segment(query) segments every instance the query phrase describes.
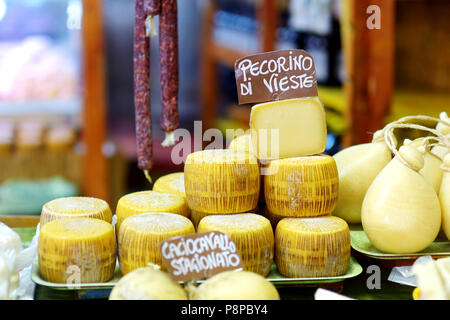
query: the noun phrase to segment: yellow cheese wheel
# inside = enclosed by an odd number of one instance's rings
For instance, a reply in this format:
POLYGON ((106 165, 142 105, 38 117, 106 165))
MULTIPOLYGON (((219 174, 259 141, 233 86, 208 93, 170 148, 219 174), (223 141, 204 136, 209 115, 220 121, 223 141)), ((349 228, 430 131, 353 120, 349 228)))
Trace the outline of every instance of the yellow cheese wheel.
POLYGON ((180 236, 190 234, 196 232, 192 223, 187 217, 171 213, 157 212, 155 213, 147 213, 137 214, 127 218, 123 222, 118 234, 118 251, 119 263, 122 274, 124 275, 138 268, 145 267, 150 263, 161 266, 162 271, 166 269, 163 263, 162 257, 159 246, 161 242, 175 236, 180 236))
POLYGON ((99 219, 89 218, 81 218, 77 219, 59 219, 51 221, 42 226, 39 236, 38 245, 38 252, 39 268, 40 274, 44 280, 56 283, 66 283, 71 284, 105 282, 110 280, 113 276, 116 264, 116 242, 113 227, 111 224, 99 219))
POLYGON ((161 177, 157 179, 153 185, 152 191, 155 191, 164 193, 175 194, 185 197, 184 176, 184 172, 175 172, 177 173, 172 173, 161 177))
POLYGON ((184 169, 185 177, 185 186, 187 202, 191 210, 219 214, 225 214, 245 212, 256 207, 258 201, 260 186, 259 168, 256 157, 246 152, 226 149, 217 149, 200 151, 189 154, 186 160, 184 169))
POLYGON ((335 161, 331 156, 325 155, 316 155, 312 156, 298 157, 271 161, 268 165, 265 177, 265 200, 269 211, 276 215, 286 217, 307 217, 325 215, 330 214, 336 206, 338 194, 339 181, 337 167, 335 161))
POLYGON ((141 191, 125 195, 119 199, 116 210, 117 221, 116 228, 116 232, 118 235, 122 222, 128 217, 139 213, 156 212, 165 212, 177 214, 187 217, 189 214, 189 210, 185 198, 181 196, 174 194, 163 193, 154 191, 141 191))
POLYGON ((211 215, 203 218, 198 225, 198 233, 203 232, 218 231, 227 234, 236 245, 238 253, 241 257, 244 266, 244 270, 251 271, 265 276, 269 273, 273 261, 274 247, 274 237, 272 228, 269 220, 260 215, 249 213, 242 214, 220 215, 211 215))
POLYGON ((107 202, 98 198, 88 197, 65 197, 52 200, 46 203, 42 208, 40 219, 40 223, 41 227, 52 220, 64 218, 94 218, 103 220, 109 223, 112 223, 112 212, 107 202))
POLYGON ((303 218, 286 218, 281 220, 276 227, 275 236, 275 250, 276 264, 279 272, 288 277, 323 277, 344 275, 348 269, 351 249, 349 228, 347 224, 343 219, 332 216, 321 216, 323 217, 303 218))

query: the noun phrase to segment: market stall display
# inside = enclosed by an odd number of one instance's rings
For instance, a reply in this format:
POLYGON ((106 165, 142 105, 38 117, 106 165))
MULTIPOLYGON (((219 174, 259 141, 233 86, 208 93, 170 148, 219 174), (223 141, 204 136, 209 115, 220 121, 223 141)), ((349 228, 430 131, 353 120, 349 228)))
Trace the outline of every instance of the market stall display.
MULTIPOLYGON (((115 202, 99 197, 59 197, 43 204, 38 227, 32 229, 33 239, 25 268, 15 260, 24 245, 14 233, 0 227, 0 298, 15 298, 19 275, 25 269, 31 273, 31 279, 41 288, 87 293, 86 297, 99 297, 111 300, 281 300, 281 289, 292 288, 299 289, 324 287, 342 290, 344 282, 361 281, 370 289, 359 260, 371 259, 381 265, 388 259, 395 265, 412 265, 417 258, 427 256, 432 262, 412 267, 419 281, 414 297, 420 299, 449 299, 450 213, 449 189, 450 145, 450 119, 444 111, 439 118, 421 115, 404 117, 376 129, 371 142, 346 148, 334 155, 326 148, 328 134, 326 109, 319 95, 316 68, 312 54, 294 47, 239 57, 233 62, 238 104, 252 104, 247 132, 234 135, 227 147, 206 147, 184 150, 184 169, 171 173, 161 171, 152 187, 131 188, 115 202)), ((176 131, 180 125, 178 117, 178 0, 136 0, 134 4, 133 81, 137 167, 152 184, 150 171, 154 169, 150 77, 150 42, 156 31, 154 19, 158 16, 160 85, 162 98, 160 126, 165 136, 162 147, 175 145, 176 131)), ((17 153, 24 164, 39 156, 39 150, 48 150, 47 165, 56 157, 70 153, 78 139, 77 131, 69 126, 32 121, 19 124, 17 132, 10 126, 0 124, 0 156, 17 153)), ((107 154, 107 145, 96 151, 107 154)))

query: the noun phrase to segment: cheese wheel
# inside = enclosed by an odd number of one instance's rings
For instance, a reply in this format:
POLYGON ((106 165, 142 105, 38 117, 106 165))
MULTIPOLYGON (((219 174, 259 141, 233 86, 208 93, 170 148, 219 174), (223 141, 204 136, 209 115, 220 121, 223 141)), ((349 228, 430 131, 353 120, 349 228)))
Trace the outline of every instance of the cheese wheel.
POLYGON ((47 223, 53 220, 65 218, 94 218, 103 220, 109 223, 112 223, 112 212, 107 202, 98 198, 88 197, 65 197, 52 200, 46 203, 42 208, 40 219, 40 223, 41 227, 47 223))
POLYGON ((337 202, 339 182, 337 167, 335 161, 331 156, 325 155, 313 155, 315 156, 297 157, 271 161, 268 165, 265 177, 265 198, 266 204, 270 212, 279 216, 288 217, 306 217, 326 215, 330 214, 334 209, 337 202))
POLYGON ((59 219, 48 222, 40 229, 38 244, 38 257, 40 274, 44 280, 56 283, 69 283, 67 284, 106 282, 113 277, 116 264, 116 242, 113 227, 111 224, 99 219, 89 218, 80 218, 78 219, 59 219))
POLYGON ((275 233, 275 250, 276 264, 279 272, 288 277, 298 277, 302 278, 319 277, 339 276, 345 274, 349 266, 351 246, 349 228, 347 224, 343 219, 332 216, 327 216, 323 217, 303 218, 285 218, 278 223, 275 233))
POLYGON ((162 270, 166 269, 163 263, 162 257, 159 246, 161 242, 175 236, 180 236, 190 234, 195 232, 194 226, 190 220, 183 216, 171 213, 158 212, 154 213, 144 213, 131 216, 124 220, 118 234, 118 251, 119 263, 122 274, 124 275, 138 268, 145 267, 150 263, 155 264, 160 266, 162 270))
POLYGON ((225 149, 212 149, 192 153, 188 155, 184 166, 186 196, 188 204, 191 210, 219 214, 225 214, 245 212, 256 207, 258 201, 260 186, 259 166, 255 157, 247 152, 225 149))
POLYGON ((141 191, 125 195, 119 199, 116 210, 117 221, 116 228, 116 232, 118 235, 122 222, 129 216, 140 213, 153 212, 165 212, 177 214, 187 217, 189 214, 189 210, 185 198, 179 195, 164 193, 153 191, 141 191))
POLYGON ((153 185, 152 190, 158 192, 173 194, 177 194, 177 195, 185 197, 184 176, 184 172, 175 172, 177 173, 172 173, 161 177, 157 179, 153 185))
POLYGON ((239 254, 243 262, 244 270, 251 271, 265 276, 269 273, 273 261, 274 247, 274 237, 272 228, 269 220, 260 215, 249 213, 242 214, 222 215, 211 215, 203 218, 198 225, 198 233, 203 232, 218 231, 227 234, 236 245, 239 254))

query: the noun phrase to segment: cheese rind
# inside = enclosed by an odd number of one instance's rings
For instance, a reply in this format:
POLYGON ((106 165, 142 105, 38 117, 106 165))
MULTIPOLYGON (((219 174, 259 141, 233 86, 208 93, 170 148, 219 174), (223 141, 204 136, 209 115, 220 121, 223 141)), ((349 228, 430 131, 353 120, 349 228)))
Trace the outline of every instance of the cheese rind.
POLYGON ((143 213, 134 215, 127 218, 123 222, 118 234, 118 253, 120 269, 123 275, 124 275, 138 268, 147 267, 149 262, 160 266, 162 270, 166 269, 163 263, 162 257, 159 246, 161 242, 175 236, 180 236, 190 234, 195 232, 194 226, 190 220, 183 216, 170 213, 156 212, 158 213, 143 213))
POLYGON ((275 250, 276 264, 279 272, 288 277, 318 277, 337 276, 345 274, 349 266, 351 246, 349 228, 346 222, 341 218, 330 216, 325 217, 305 218, 285 218, 278 223, 275 233, 275 250))
POLYGON ((116 228, 116 232, 118 235, 122 222, 128 217, 139 213, 156 212, 165 212, 182 215, 186 217, 189 216, 189 210, 185 198, 179 195, 164 193, 153 191, 141 191, 125 195, 119 199, 116 210, 117 221, 116 228))
POLYGON ((40 219, 40 223, 41 227, 52 220, 67 218, 94 218, 103 220, 109 223, 112 223, 112 212, 107 202, 98 198, 88 197, 66 197, 52 200, 46 203, 42 208, 40 219))
POLYGON ((186 198, 190 209, 194 211, 206 212, 216 214, 227 214, 244 212, 256 208, 258 200, 260 187, 260 181, 259 168, 256 157, 246 152, 226 149, 215 149, 195 152, 188 155, 184 166, 186 198))
POLYGON ((198 225, 198 232, 203 232, 218 231, 227 234, 236 245, 239 254, 243 262, 244 270, 251 271, 265 276, 269 273, 273 261, 274 249, 274 237, 272 228, 269 220, 260 215, 249 213, 225 215, 211 215, 203 218, 198 225))
POLYGON ((311 98, 289 99, 264 103, 253 106, 251 111, 250 124, 252 144, 256 152, 257 158, 261 160, 269 160, 311 155, 321 153, 325 150, 327 133, 325 112, 323 105, 318 97, 311 98))
POLYGON ((116 264, 116 242, 113 227, 111 224, 99 219, 89 218, 81 218, 77 219, 59 219, 48 222, 40 229, 38 244, 38 249, 39 271, 43 279, 50 282, 74 284, 78 281, 84 283, 106 282, 113 277, 116 264))
POLYGON ((291 158, 270 161, 268 165, 266 175, 264 176, 265 194, 265 199, 268 210, 275 215, 282 217, 302 217, 326 215, 330 214, 336 206, 338 194, 339 182, 337 167, 335 161, 331 156, 325 155, 315 155, 311 156, 291 158))

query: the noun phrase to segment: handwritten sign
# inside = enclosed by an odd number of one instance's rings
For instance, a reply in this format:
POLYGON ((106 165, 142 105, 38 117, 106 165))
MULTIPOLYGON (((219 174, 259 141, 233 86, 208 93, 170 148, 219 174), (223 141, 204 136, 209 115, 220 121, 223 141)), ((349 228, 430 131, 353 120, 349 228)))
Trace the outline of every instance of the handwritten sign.
POLYGON ((200 233, 183 236, 174 237, 162 242, 160 248, 164 262, 169 273, 175 281, 185 281, 205 278, 210 277, 220 272, 234 270, 243 268, 242 260, 237 252, 236 246, 229 236, 223 233, 216 231, 205 233, 200 233))
POLYGON ((247 56, 239 59, 235 63, 235 75, 238 93, 239 104, 250 103, 255 103, 294 98, 309 97, 318 96, 316 71, 312 56, 304 50, 296 49, 275 51, 247 56))

